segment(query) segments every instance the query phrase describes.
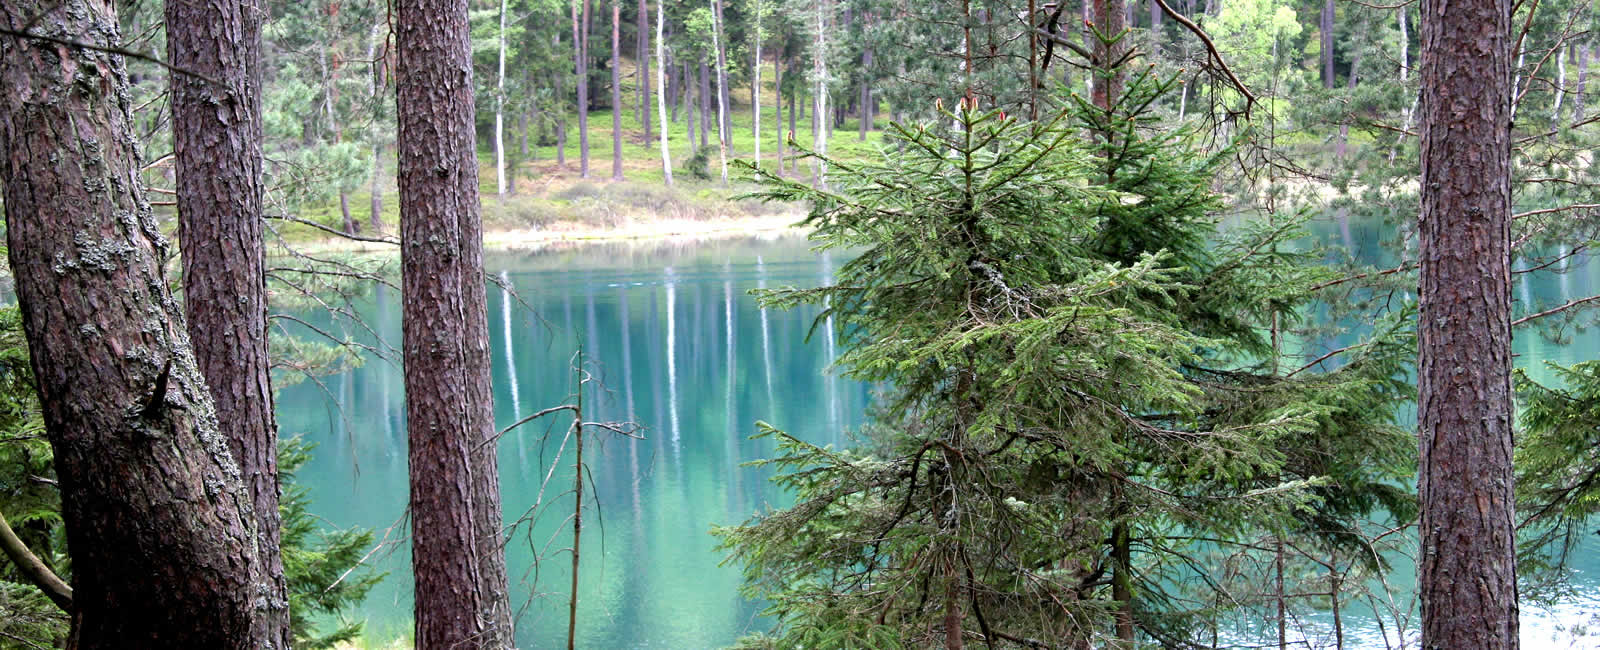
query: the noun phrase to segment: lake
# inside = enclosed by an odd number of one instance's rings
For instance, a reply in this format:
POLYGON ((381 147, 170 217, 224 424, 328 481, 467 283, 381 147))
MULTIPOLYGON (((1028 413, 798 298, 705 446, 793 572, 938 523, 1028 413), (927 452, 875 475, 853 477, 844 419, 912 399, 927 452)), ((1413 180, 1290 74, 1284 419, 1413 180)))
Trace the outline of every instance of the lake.
MULTIPOLYGON (((768 483, 769 472, 740 465, 772 454, 772 442, 748 440, 760 419, 809 441, 847 446, 870 398, 871 388, 824 372, 838 351, 826 327, 806 339, 818 310, 762 311, 747 292, 763 287, 810 286, 827 282, 843 257, 813 253, 804 239, 788 236, 677 243, 597 243, 538 253, 490 252, 485 267, 510 289, 490 285, 489 304, 496 420, 503 428, 526 414, 570 400, 575 391, 574 354, 581 347, 599 383, 585 394, 585 421, 634 421, 645 427, 642 440, 593 432, 584 451, 593 476, 584 521, 577 644, 581 648, 715 648, 770 626, 757 604, 740 597, 740 569, 723 565, 709 527, 735 523, 788 500, 768 483)), ((407 480, 402 376, 396 363, 373 359, 357 370, 285 387, 277 402, 281 432, 319 445, 298 480, 311 491, 312 511, 334 527, 371 527, 388 540, 369 562, 390 573, 361 608, 371 640, 404 637, 411 633, 409 551, 404 545, 407 480)), ((515 525, 507 556, 521 648, 542 648, 564 644, 570 575, 572 444, 567 438, 567 417, 525 424, 500 443, 501 478, 507 525, 515 525)), ((1567 629, 1600 611, 1600 561, 1591 553, 1577 561, 1580 598, 1553 611, 1524 608, 1524 648, 1597 647, 1600 641, 1567 629)), ((379 288, 353 305, 366 326, 311 313, 306 320, 370 340, 400 341, 400 300, 394 289, 379 288)), ((1600 265, 1575 263, 1572 272, 1536 287, 1522 281, 1516 299, 1548 304, 1600 291, 1600 265)), ((1600 356, 1600 345, 1590 336, 1559 347, 1529 334, 1516 340, 1519 366, 1538 368, 1545 359, 1566 363, 1600 356)), ((1323 238, 1351 243, 1359 258, 1375 254, 1379 227, 1331 220, 1317 226, 1323 238)), ((1354 605, 1345 612, 1348 647, 1382 647, 1382 636, 1369 610, 1354 605)), ((1329 642, 1326 612, 1310 612, 1292 622, 1312 645, 1329 642)), ((1411 575, 1395 575, 1393 585, 1411 585, 1411 575)))

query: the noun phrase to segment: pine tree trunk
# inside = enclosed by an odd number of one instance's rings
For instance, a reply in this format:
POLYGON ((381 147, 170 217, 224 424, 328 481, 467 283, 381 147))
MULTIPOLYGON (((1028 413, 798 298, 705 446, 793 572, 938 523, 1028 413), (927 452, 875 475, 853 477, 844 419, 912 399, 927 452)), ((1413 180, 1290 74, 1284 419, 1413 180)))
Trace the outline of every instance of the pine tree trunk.
MULTIPOLYGON (((564 168, 566 157, 565 147, 567 143, 567 124, 564 110, 558 110, 556 116, 556 146, 555 157, 558 168, 564 168)), ((553 83, 556 98, 564 98, 564 86, 561 82, 562 75, 557 74, 553 83)))
POLYGON ((776 153, 776 174, 781 177, 785 175, 785 163, 784 163, 787 134, 782 132, 784 117, 783 113, 784 101, 782 89, 782 64, 783 58, 781 49, 774 60, 773 68, 774 72, 775 95, 774 102, 776 114, 776 128, 780 131, 777 138, 776 153))
POLYGON ((870 77, 867 72, 871 69, 873 58, 872 48, 866 48, 862 54, 862 63, 863 77, 860 90, 858 104, 858 141, 866 142, 867 134, 872 122, 872 110, 870 77))
POLYGON ((1578 69, 1573 98, 1573 123, 1584 122, 1586 109, 1585 103, 1587 75, 1590 47, 1587 41, 1577 44, 1576 64, 1578 69))
MULTIPOLYGON (((528 111, 519 112, 518 120, 519 157, 525 159, 530 157, 529 138, 529 127, 530 118, 529 111, 536 111, 531 107, 528 111)), ((514 185, 516 173, 514 169, 508 182, 514 185)))
POLYGON ((753 155, 754 163, 758 168, 761 164, 761 90, 761 49, 763 37, 761 22, 761 13, 762 9, 760 0, 754 0, 755 14, 752 18, 754 20, 753 53, 751 93, 753 122, 752 127, 754 153, 753 155))
POLYGON ((1335 0, 1325 0, 1320 16, 1322 79, 1323 87, 1330 90, 1335 87, 1334 54, 1335 42, 1334 38, 1335 0))
MULTIPOLYGON (((285 606, 271 595, 282 593, 256 551, 262 542, 247 477, 242 478, 185 331, 180 307, 168 290, 161 265, 168 247, 143 195, 138 148, 130 121, 124 57, 98 50, 6 36, 0 44, 0 183, 4 190, 9 258, 61 493, 62 515, 73 566, 73 647, 82 649, 145 648, 281 649, 285 606)), ((188 106, 201 94, 222 91, 229 96, 212 111, 241 121, 246 138, 219 151, 226 173, 245 185, 239 198, 259 197, 258 120, 259 77, 245 67, 207 70, 224 83, 220 90, 193 78, 175 79, 181 105, 188 106)), ((30 33, 107 48, 119 46, 118 21, 107 2, 20 0, 0 4, 0 24, 28 27, 30 33)), ((270 406, 252 407, 248 400, 267 396, 263 377, 239 377, 243 409, 235 423, 269 431, 270 406)), ((233 5, 225 7, 242 37, 218 45, 247 51, 259 42, 247 36, 260 18, 233 5)), ((177 56, 188 65, 206 65, 201 55, 185 45, 177 56)), ((229 219, 256 220, 260 214, 234 205, 229 219)), ((218 134, 184 134, 185 151, 199 139, 218 134)), ((260 281, 259 266, 245 269, 248 284, 260 281)), ((247 304, 241 315, 265 318, 247 304)), ((185 172, 185 184, 205 180, 185 172)), ((189 197, 202 195, 186 185, 189 197)))
MULTIPOLYGON (((375 118, 383 115, 383 94, 387 86, 385 63, 379 63, 379 47, 387 47, 388 24, 386 20, 380 20, 374 24, 369 36, 368 60, 375 62, 373 66, 373 74, 369 76, 369 93, 375 118)), ((381 183, 383 175, 383 135, 376 132, 371 136, 373 147, 373 171, 370 181, 370 204, 369 225, 374 233, 381 233, 384 228, 381 215, 382 211, 381 183)))
POLYGON ((490 377, 485 287, 482 275, 482 232, 479 212, 471 53, 467 0, 413 0, 399 2, 396 23, 399 64, 397 98, 403 304, 403 345, 409 451, 416 644, 423 648, 507 648, 513 644, 504 557, 490 377))
POLYGON ((498 65, 497 69, 494 122, 494 148, 497 182, 497 198, 503 200, 507 193, 507 176, 504 141, 505 72, 507 49, 506 35, 507 11, 507 0, 501 0, 499 10, 499 29, 497 35, 498 65))
POLYGON ((673 185, 672 166, 668 140, 669 124, 666 106, 665 80, 668 69, 665 62, 665 19, 663 6, 658 6, 657 22, 656 54, 658 74, 656 78, 657 88, 657 109, 660 122, 659 134, 664 180, 669 187, 673 185))
POLYGON ((1561 109, 1564 98, 1566 82, 1566 75, 1565 56, 1568 49, 1564 43, 1557 48, 1556 57, 1557 76, 1555 81, 1554 96, 1552 103, 1552 122, 1560 122, 1561 109))
MULTIPOLYGON (((670 122, 676 122, 680 105, 680 91, 682 84, 682 72, 680 66, 674 66, 666 80, 667 103, 670 107, 670 122)), ((662 68, 662 74, 667 74, 667 68, 662 68)), ((661 45, 662 38, 658 38, 658 46, 661 45)), ((658 68, 666 63, 658 62, 658 68)))
POLYGON ((651 77, 648 30, 648 7, 647 0, 639 0, 637 9, 636 42, 636 57, 639 80, 639 120, 643 128, 645 141, 648 142, 652 135, 652 121, 649 112, 651 77))
MULTIPOLYGON (((270 591, 264 595, 268 608, 262 621, 268 642, 285 649, 290 641, 288 598, 280 547, 279 487, 277 473, 277 433, 270 382, 262 209, 261 8, 255 0, 237 0, 200 4, 172 2, 165 5, 169 55, 174 65, 222 81, 222 87, 183 75, 171 78, 172 125, 185 307, 190 343, 217 410, 219 429, 229 445, 251 499, 256 519, 257 553, 270 591)), ((341 208, 348 214, 347 195, 341 191, 341 208)))
MULTIPOLYGON (((1094 23, 1107 37, 1113 37, 1121 33, 1125 28, 1125 7, 1124 0, 1093 0, 1096 17, 1094 23)), ((1092 96, 1093 104, 1105 111, 1110 111, 1120 97, 1126 73, 1124 66, 1117 66, 1109 79, 1096 79, 1092 96)), ((1119 41, 1108 45, 1099 39, 1095 39, 1094 52, 1097 67, 1105 68, 1116 62, 1126 48, 1125 42, 1119 41)))
POLYGON ((699 67, 699 76, 700 92, 699 97, 700 125, 700 144, 702 148, 708 146, 708 133, 711 129, 711 92, 709 66, 702 58, 699 67))
POLYGON ((722 26, 721 22, 722 12, 721 0, 712 0, 713 18, 713 45, 716 55, 716 73, 718 88, 717 94, 718 110, 718 144, 722 186, 727 186, 728 180, 727 158, 728 154, 727 101, 726 65, 725 54, 722 44, 721 32, 722 26))
POLYGON ((1418 580, 1422 615, 1422 647, 1514 650, 1519 645, 1512 460, 1510 241, 1510 0, 1423 0, 1421 7, 1421 207, 1419 219, 1420 291, 1418 384, 1420 544, 1418 580))
POLYGON ((714 79, 717 85, 717 98, 719 109, 719 134, 725 148, 731 135, 731 114, 727 109, 731 104, 731 96, 726 82, 728 66, 726 62, 725 39, 720 33, 725 27, 725 23, 722 0, 712 0, 714 24, 714 48, 716 56, 716 67, 714 79))
POLYGON ((341 189, 338 194, 338 197, 344 232, 348 234, 355 234, 360 231, 357 223, 354 219, 349 204, 348 192, 341 189))
POLYGON ((581 18, 579 12, 579 3, 575 0, 571 8, 577 90, 577 110, 580 150, 580 178, 588 178, 590 154, 587 123, 589 107, 588 52, 588 26, 590 22, 590 0, 581 0, 582 10, 581 18))
POLYGON ((687 135, 687 142, 691 157, 695 155, 699 149, 696 139, 696 126, 697 122, 695 109, 689 88, 691 82, 687 62, 681 65, 681 76, 683 80, 680 86, 682 90, 681 95, 687 135))
POLYGON ((611 101, 613 153, 611 181, 623 181, 622 163, 622 146, 621 113, 623 109, 621 101, 620 50, 621 0, 613 0, 611 50, 611 101))
MULTIPOLYGON (((813 56, 814 64, 816 90, 813 114, 813 148, 818 154, 826 155, 826 148, 829 126, 827 104, 827 43, 826 38, 827 26, 825 18, 830 7, 830 0, 819 0, 816 5, 816 50, 813 56)), ((825 186, 826 169, 823 163, 819 159, 814 166, 814 183, 819 186, 825 186)))
MULTIPOLYGON (((1344 117, 1341 121, 1335 148, 1336 157, 1341 160, 1345 159, 1348 145, 1349 117, 1344 117)), ((1359 80, 1359 66, 1361 62, 1361 56, 1359 50, 1352 59, 1349 73, 1347 77, 1347 90, 1353 91, 1359 80)))
POLYGON ((381 233, 384 229, 382 218, 382 200, 381 181, 383 173, 383 145, 374 145, 373 154, 373 171, 370 187, 370 204, 369 223, 373 233, 381 233))

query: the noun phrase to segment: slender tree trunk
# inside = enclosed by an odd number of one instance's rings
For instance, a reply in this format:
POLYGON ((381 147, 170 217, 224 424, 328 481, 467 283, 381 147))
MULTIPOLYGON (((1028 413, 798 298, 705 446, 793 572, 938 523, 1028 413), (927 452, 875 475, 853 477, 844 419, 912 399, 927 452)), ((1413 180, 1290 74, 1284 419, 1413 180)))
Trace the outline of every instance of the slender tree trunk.
POLYGON ((702 58, 699 67, 699 74, 700 92, 699 96, 700 124, 700 146, 703 148, 708 146, 708 133, 711 129, 711 92, 709 67, 706 61, 702 58))
POLYGON ((1334 33, 1335 15, 1335 0, 1325 0, 1320 16, 1321 58, 1323 87, 1330 90, 1335 87, 1334 53, 1335 43, 1334 33))
POLYGON ((687 63, 681 65, 683 82, 679 85, 682 89, 681 95, 684 113, 687 136, 687 142, 691 157, 695 155, 699 149, 696 140, 696 128, 697 120, 689 89, 691 83, 687 63))
POLYGON ((1585 119, 1586 108, 1585 104, 1587 76, 1590 48, 1589 43, 1585 41, 1578 44, 1576 57, 1577 75, 1575 90, 1572 101, 1573 105, 1574 123, 1581 122, 1585 119))
MULTIPOLYGON (((255 511, 258 558, 270 591, 263 595, 267 607, 262 621, 268 643, 287 649, 290 640, 288 598, 280 547, 279 487, 277 477, 277 434, 270 383, 262 209, 262 124, 260 52, 263 11, 255 0, 233 0, 202 4, 171 2, 165 6, 169 54, 174 65, 220 80, 221 86, 183 75, 171 78, 173 141, 185 305, 190 343, 217 410, 219 427, 237 464, 255 511)), ((341 208, 348 215, 347 194, 340 192, 341 208)))
MULTIPOLYGON (((1349 122, 1351 117, 1347 116, 1341 120, 1336 148, 1336 157, 1341 160, 1345 158, 1347 153, 1349 122)), ((1353 58, 1347 80, 1347 90, 1353 91, 1359 81, 1359 66, 1361 62, 1361 56, 1359 50, 1353 58)))
MULTIPOLYGON (((1038 117, 1038 91, 1040 87, 1039 70, 1040 63, 1038 49, 1037 12, 1037 0, 1028 0, 1026 25, 1028 31, 1029 53, 1029 60, 1028 64, 1029 74, 1028 107, 1030 120, 1037 121, 1038 117)), ((1152 0, 1152 11, 1156 11, 1154 1, 1152 0)), ((1152 39, 1153 44, 1159 39, 1152 39)))
MULTIPOLYGON (((144 648, 282 648, 285 605, 273 597, 281 591, 258 554, 258 522, 250 490, 220 426, 208 387, 189 345, 180 306, 168 290, 161 264, 168 247, 143 195, 123 57, 98 50, 6 35, 0 45, 0 185, 4 192, 8 251, 45 426, 52 446, 73 573, 72 647, 83 649, 144 648)), ((187 77, 173 80, 182 108, 209 94, 218 100, 212 119, 236 124, 240 134, 259 134, 258 79, 251 68, 218 64, 255 47, 260 14, 243 11, 239 3, 223 3, 207 20, 232 20, 233 38, 212 43, 228 53, 206 52, 200 41, 179 43, 173 59, 216 76, 221 87, 187 77)), ((113 2, 18 0, 0 4, 0 23, 52 38, 112 49, 121 45, 113 2)), ((233 143, 215 132, 183 135, 186 158, 195 145, 227 142, 218 152, 219 173, 245 184, 235 201, 259 195, 259 135, 233 143)), ((239 376, 238 393, 223 390, 251 410, 250 399, 267 397, 263 377, 239 376)), ((233 424, 269 431, 270 406, 230 415, 233 424)), ((202 197, 206 178, 184 173, 184 194, 202 197)), ((232 205, 224 218, 246 221, 260 217, 243 205, 232 205)), ((242 269, 259 283, 259 265, 242 269)), ((245 318, 257 317, 248 304, 238 311, 245 318)), ((237 333, 242 341, 262 335, 259 331, 237 333)))
MULTIPOLYGON (((566 115, 564 109, 556 112, 556 148, 555 155, 558 168, 564 168, 566 157, 565 147, 567 143, 566 115)), ((555 96, 564 100, 564 86, 561 82, 562 75, 557 74, 554 81, 555 96)))
POLYGON ((780 131, 777 138, 776 161, 776 174, 781 177, 785 174, 785 159, 786 138, 792 134, 792 125, 790 135, 782 132, 784 119, 783 114, 784 99, 782 89, 782 64, 783 58, 781 49, 775 58, 773 66, 774 73, 775 95, 774 103, 776 114, 776 128, 780 131))
MULTIPOLYGON (((796 88, 788 97, 787 100, 789 110, 788 117, 788 131, 784 138, 796 138, 795 142, 799 141, 796 134, 797 112, 797 104, 796 97, 800 92, 798 84, 796 88)), ((791 171, 796 174, 799 174, 798 160, 791 162, 791 171)))
POLYGON ((761 0, 754 0, 755 13, 752 19, 754 23, 752 76, 751 91, 753 121, 752 126, 752 131, 754 143, 754 164, 760 168, 762 158, 761 153, 761 48, 763 39, 762 24, 762 9, 761 0))
MULTIPOLYGON (((530 124, 530 112, 536 114, 537 108, 530 108, 526 111, 519 112, 518 121, 519 157, 525 159, 530 158, 529 136, 530 124)), ((514 169, 508 181, 514 186, 516 173, 514 169)))
POLYGON ((870 71, 873 60, 873 53, 871 48, 866 48, 862 54, 862 64, 863 76, 859 96, 858 119, 858 141, 866 142, 868 130, 872 125, 872 98, 870 76, 870 71))
POLYGON ((717 96, 718 108, 718 143, 722 185, 727 187, 728 181, 727 159, 728 153, 727 104, 726 64, 725 53, 722 46, 721 30, 722 26, 721 21, 722 13, 721 0, 712 0, 713 18, 713 45, 716 55, 716 73, 718 88, 717 96))
POLYGON ((1130 650, 1135 647, 1135 633, 1132 602, 1131 551, 1130 531, 1126 524, 1117 524, 1113 531, 1112 572, 1112 599, 1116 601, 1117 610, 1114 615, 1117 635, 1120 643, 1117 647, 1130 650))
POLYGON ((725 26, 722 0, 712 0, 714 36, 714 48, 716 56, 716 67, 714 79, 717 85, 717 98, 719 109, 719 134, 726 148, 728 139, 731 138, 731 114, 727 109, 731 104, 731 97, 727 84, 726 39, 721 33, 725 26))
POLYGON ((52 569, 45 561, 38 557, 14 531, 4 517, 0 515, 0 548, 16 569, 20 573, 64 612, 75 612, 72 600, 72 589, 52 569))
POLYGON ((659 136, 664 178, 666 183, 669 187, 673 185, 672 166, 668 140, 669 124, 666 106, 666 95, 663 88, 668 69, 665 62, 665 26, 664 5, 658 6, 657 17, 656 60, 659 73, 656 78, 657 88, 657 109, 660 122, 659 136))
POLYGON ((1421 207, 1419 219, 1420 293, 1418 378, 1420 543, 1418 583, 1422 606, 1422 647, 1514 650, 1519 645, 1512 458, 1510 243, 1511 0, 1423 0, 1421 7, 1421 207))
POLYGON ((384 171, 383 166, 384 158, 382 144, 376 144, 373 151, 373 172, 370 184, 369 224, 374 233, 380 233, 384 231, 384 224, 382 218, 383 204, 381 182, 384 171))
POLYGON ((497 35, 498 65, 497 69, 494 122, 494 148, 497 182, 497 198, 503 200, 507 193, 507 175, 504 142, 505 73, 507 49, 506 35, 507 13, 507 0, 501 0, 499 10, 499 29, 497 35))
POLYGON ((577 110, 580 150, 580 177, 588 179, 590 155, 587 123, 589 107, 588 52, 588 31, 590 8, 590 0, 581 0, 582 12, 580 17, 578 0, 571 5, 577 90, 577 110))
POLYGON ((611 57, 612 132, 613 148, 612 171, 611 181, 623 181, 622 163, 623 161, 622 148, 621 113, 623 109, 621 101, 620 50, 621 0, 613 0, 612 22, 611 57))
MULTIPOLYGON (((676 122, 680 105, 680 91, 682 84, 682 73, 681 66, 674 66, 666 80, 667 103, 671 106, 670 121, 676 122)), ((667 74, 668 69, 663 67, 662 74, 667 74)), ((658 67, 666 64, 658 61, 658 67)), ((658 38, 658 46, 663 38, 658 38)))
MULTIPOLYGON (((1115 39, 1125 30, 1125 7, 1124 0, 1093 0, 1096 17, 1095 24, 1107 37, 1115 39)), ((1119 100, 1126 72, 1124 66, 1117 66, 1108 80, 1095 79, 1092 102, 1103 111, 1110 111, 1119 100)), ((1120 56, 1127 46, 1120 39, 1107 43, 1096 37, 1093 50, 1098 67, 1109 68, 1120 56)))
MULTIPOLYGON (((554 94, 555 120, 556 138, 555 157, 558 169, 564 169, 566 159, 565 146, 567 141, 566 132, 566 114, 562 105, 566 98, 563 80, 564 75, 558 72, 553 75, 552 83, 554 94)), ((558 29, 552 36, 552 51, 561 51, 560 42, 561 35, 558 29)))
POLYGON ((637 9, 636 42, 636 58, 639 77, 639 89, 640 99, 639 120, 643 128, 645 141, 648 142, 652 135, 652 122, 649 109, 650 103, 651 70, 648 43, 648 7, 647 0, 639 0, 637 9))
POLYGON ((403 345, 409 451, 416 643, 421 648, 507 648, 513 644, 504 556, 490 376, 485 287, 482 275, 482 233, 479 209, 468 0, 402 0, 396 17, 399 64, 397 97, 403 303, 403 345))
POLYGON ((1566 72, 1565 57, 1567 49, 1566 43, 1562 43, 1557 49, 1556 58, 1557 77, 1555 83, 1554 98, 1552 104, 1552 122, 1559 122, 1562 104, 1564 98, 1566 82, 1566 72))
MULTIPOLYGON (((386 42, 388 25, 386 19, 375 23, 369 37, 368 60, 373 62, 373 72, 369 77, 369 94, 375 116, 384 116, 384 92, 387 87, 387 80, 385 70, 386 63, 379 63, 378 48, 387 46, 386 42)), ((373 172, 370 182, 370 205, 369 224, 373 232, 380 233, 385 229, 382 219, 382 193, 384 137, 382 129, 372 129, 371 136, 373 148, 373 172)))
MULTIPOLYGON (((827 13, 831 8, 831 0, 820 0, 816 5, 816 50, 813 56, 816 90, 813 117, 813 149, 820 154, 825 155, 828 133, 827 114, 827 45, 826 36, 827 28, 826 19, 827 13)), ((825 165, 818 159, 814 167, 814 184, 825 187, 826 179, 825 165)))

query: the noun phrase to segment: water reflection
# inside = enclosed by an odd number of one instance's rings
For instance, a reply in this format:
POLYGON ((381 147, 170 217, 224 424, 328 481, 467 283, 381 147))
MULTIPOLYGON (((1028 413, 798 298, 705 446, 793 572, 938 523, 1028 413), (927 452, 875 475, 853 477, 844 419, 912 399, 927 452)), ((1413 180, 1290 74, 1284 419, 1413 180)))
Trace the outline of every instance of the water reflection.
MULTIPOLYGON (((823 372, 838 351, 834 321, 825 317, 809 344, 804 341, 820 309, 762 310, 748 293, 751 289, 829 283, 837 265, 834 256, 814 254, 803 241, 726 242, 680 247, 597 246, 537 254, 494 254, 487 261, 502 287, 490 292, 496 419, 503 426, 530 412, 562 402, 573 392, 572 354, 581 344, 606 386, 586 399, 586 420, 634 420, 646 426, 643 440, 598 436, 590 454, 597 507, 592 546, 586 543, 581 577, 579 646, 586 648, 712 648, 764 627, 758 605, 739 598, 739 570, 722 566, 707 528, 741 521, 757 510, 787 502, 766 480, 770 472, 740 465, 772 454, 772 442, 747 440, 759 418, 815 443, 841 443, 843 429, 860 425, 868 388, 823 372)), ((300 478, 311 491, 314 512, 336 526, 391 527, 402 514, 406 499, 402 380, 398 365, 374 360, 348 374, 285 388, 277 404, 284 434, 302 433, 320 446, 300 478)), ((518 620, 520 647, 553 647, 563 643, 567 558, 559 554, 572 500, 557 487, 543 497, 547 508, 534 525, 521 525, 508 549, 515 603, 527 603, 518 620)), ((571 486, 570 460, 552 470, 567 420, 549 419, 513 431, 500 446, 505 508, 515 516, 530 508, 548 472, 551 486, 571 486)), ((410 628, 409 552, 400 545, 379 564, 391 574, 363 607, 375 638, 404 636, 410 628)), ((1600 270, 1581 254, 1559 265, 1567 275, 1519 274, 1518 309, 1542 309, 1600 290, 1600 270)), ((1343 214, 1315 224, 1316 236, 1384 269, 1398 265, 1400 256, 1385 256, 1377 242, 1396 233, 1380 223, 1343 214)), ((1600 356, 1600 343, 1590 337, 1562 347, 1520 330, 1515 341, 1518 363, 1542 377, 1545 359, 1566 363, 1600 356)), ((399 304, 394 290, 380 286, 356 310, 372 329, 394 343, 400 339, 399 304)), ((1369 614, 1354 606, 1345 611, 1348 638, 1378 643, 1383 634, 1369 614)), ((1331 337, 1299 344, 1307 361, 1353 341, 1331 337)), ((1523 627, 1546 634, 1561 618, 1527 611, 1523 627)), ((313 312, 302 316, 317 326, 362 333, 362 329, 313 312)), ((1302 621, 1313 632, 1325 613, 1309 612, 1302 621)), ((1585 570, 1600 571, 1600 558, 1587 558, 1585 570)), ((1600 593, 1591 577, 1585 593, 1600 593)))
MULTIPOLYGON (((802 342, 818 310, 762 311, 747 292, 761 286, 812 286, 826 276, 804 241, 728 242, 681 248, 602 247, 543 254, 491 254, 487 261, 500 286, 489 291, 497 420, 503 427, 534 411, 561 403, 574 391, 572 356, 580 344, 604 386, 586 396, 585 420, 639 422, 646 427, 642 439, 597 435, 586 448, 598 511, 588 512, 581 572, 579 648, 710 648, 765 627, 757 605, 738 596, 739 570, 722 566, 708 528, 742 521, 757 510, 787 502, 766 480, 769 473, 741 465, 772 453, 770 442, 748 440, 758 418, 814 442, 835 442, 838 426, 855 426, 867 400, 865 386, 821 374, 832 358, 832 341, 802 342)), ((347 374, 325 379, 326 392, 309 383, 285 388, 278 402, 283 433, 303 433, 320 447, 302 474, 318 515, 337 526, 391 527, 403 512, 406 496, 402 380, 398 366, 375 360, 347 374)), ((553 647, 563 643, 569 559, 560 551, 570 540, 571 445, 558 465, 556 456, 570 419, 547 418, 512 431, 501 443, 502 484, 509 525, 533 504, 549 472, 544 511, 532 525, 520 524, 508 549, 522 647, 553 647)), ((404 636, 410 628, 409 551, 400 546, 385 554, 380 566, 391 573, 363 607, 374 637, 404 636)), ((399 302, 391 289, 378 288, 355 310, 375 331, 399 341, 399 302)), ((362 331, 319 314, 305 315, 316 326, 362 331)))

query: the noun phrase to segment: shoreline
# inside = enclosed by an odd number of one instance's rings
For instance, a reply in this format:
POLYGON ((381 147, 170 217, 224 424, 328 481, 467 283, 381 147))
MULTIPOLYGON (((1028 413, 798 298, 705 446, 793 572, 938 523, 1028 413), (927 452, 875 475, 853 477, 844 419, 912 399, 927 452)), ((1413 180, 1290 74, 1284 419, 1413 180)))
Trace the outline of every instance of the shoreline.
MULTIPOLYGON (((542 228, 484 228, 483 247, 486 252, 511 251, 536 251, 556 247, 601 243, 635 242, 648 243, 681 240, 709 240, 746 237, 801 235, 809 233, 810 229, 800 224, 803 214, 726 217, 704 220, 674 219, 628 219, 618 226, 600 227, 573 221, 557 222, 542 228)), ((268 257, 289 254, 284 250, 290 248, 299 253, 328 253, 381 254, 398 252, 398 241, 381 242, 346 239, 336 236, 296 243, 274 242, 269 244, 268 257)), ((393 238, 395 234, 384 232, 383 237, 393 238)))

